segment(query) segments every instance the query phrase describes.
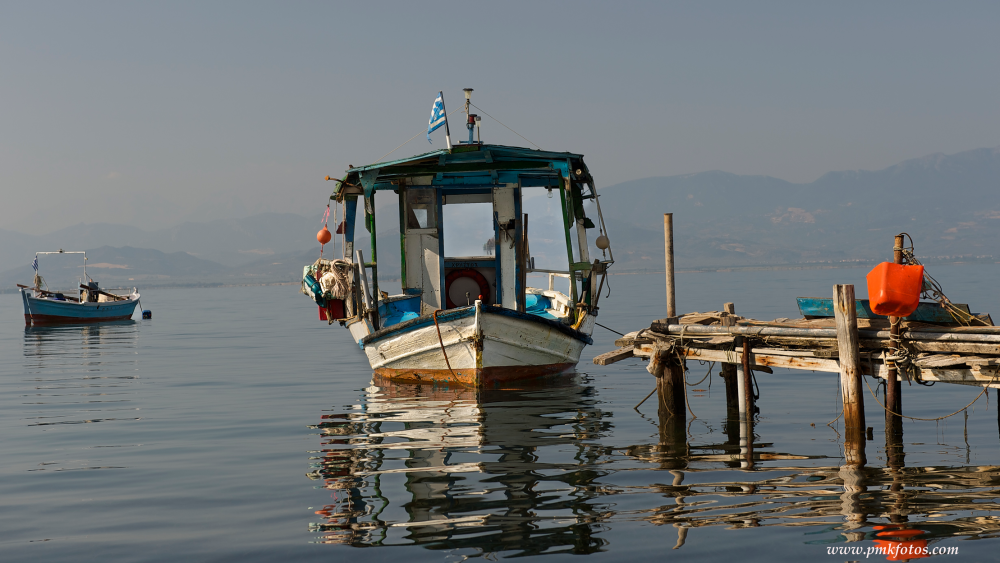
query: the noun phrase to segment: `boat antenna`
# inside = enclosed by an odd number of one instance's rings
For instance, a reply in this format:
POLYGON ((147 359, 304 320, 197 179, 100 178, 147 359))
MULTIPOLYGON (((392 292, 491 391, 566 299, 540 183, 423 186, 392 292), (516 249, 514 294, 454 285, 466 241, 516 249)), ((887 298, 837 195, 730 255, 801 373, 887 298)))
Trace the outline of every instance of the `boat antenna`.
POLYGON ((478 116, 470 113, 471 98, 472 88, 464 88, 465 98, 466 99, 464 111, 467 116, 468 144, 474 144, 474 130, 478 124, 478 116))

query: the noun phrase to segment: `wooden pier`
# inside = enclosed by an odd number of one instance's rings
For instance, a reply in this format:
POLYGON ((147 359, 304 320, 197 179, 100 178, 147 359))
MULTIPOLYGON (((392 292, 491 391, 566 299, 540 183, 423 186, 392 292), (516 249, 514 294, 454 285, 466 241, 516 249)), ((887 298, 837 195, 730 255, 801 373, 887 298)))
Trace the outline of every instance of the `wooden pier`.
POLYGON ((895 397, 881 406, 896 414, 903 414, 898 382, 910 380, 1000 388, 1000 327, 989 326, 963 327, 900 321, 898 340, 893 339, 890 321, 874 319, 858 319, 855 315, 854 287, 850 285, 833 286, 836 317, 827 319, 782 319, 766 322, 736 316, 730 303, 724 311, 683 315, 677 318, 654 321, 648 328, 629 333, 615 342, 618 348, 593 358, 595 364, 606 365, 632 357, 648 359, 648 371, 657 378, 657 387, 668 410, 683 417, 683 367, 686 360, 693 359, 722 364, 721 374, 726 383, 727 405, 737 405, 740 412, 753 411, 752 395, 748 396, 744 381, 750 371, 771 373, 773 367, 841 374, 847 426, 864 425, 862 404, 865 395, 872 396, 862 379, 865 374, 889 381, 891 375, 897 384, 895 397))
MULTIPOLYGON (((924 280, 924 291, 929 282, 939 291, 940 303, 921 303, 909 318, 881 317, 872 312, 867 301, 857 300, 854 285, 833 285, 831 299, 799 298, 803 318, 762 321, 737 316, 734 303, 725 303, 721 311, 675 316, 673 265, 673 215, 664 217, 667 302, 668 317, 652 322, 648 328, 628 333, 614 343, 618 348, 593 358, 595 364, 606 365, 634 357, 648 360, 647 370, 655 377, 662 448, 683 444, 686 418, 686 364, 688 359, 719 363, 725 386, 727 419, 739 425, 741 467, 752 468, 759 456, 754 456, 753 431, 755 407, 752 380, 754 372, 773 373, 773 368, 839 373, 843 409, 845 470, 849 473, 865 466, 865 440, 872 440, 873 428, 866 425, 864 403, 867 396, 885 411, 886 450, 890 467, 902 456, 902 419, 937 420, 963 412, 991 388, 1000 389, 1000 327, 993 326, 989 315, 971 313, 968 308, 948 302, 932 277, 924 280), (944 417, 924 418, 903 414, 901 383, 945 383, 983 387, 976 399, 944 417), (881 401, 865 375, 881 379, 886 389, 881 401)), ((911 252, 903 248, 903 234, 894 240, 894 263, 917 262, 911 252)))

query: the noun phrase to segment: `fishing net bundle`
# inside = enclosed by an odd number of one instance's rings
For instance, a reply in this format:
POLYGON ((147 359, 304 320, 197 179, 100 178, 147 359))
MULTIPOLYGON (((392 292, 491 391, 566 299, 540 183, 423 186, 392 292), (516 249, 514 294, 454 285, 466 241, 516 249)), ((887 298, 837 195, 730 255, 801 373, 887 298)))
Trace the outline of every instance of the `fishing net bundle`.
POLYGON ((333 260, 319 259, 314 263, 315 269, 314 277, 319 282, 324 298, 349 300, 352 295, 353 264, 345 260, 333 260))

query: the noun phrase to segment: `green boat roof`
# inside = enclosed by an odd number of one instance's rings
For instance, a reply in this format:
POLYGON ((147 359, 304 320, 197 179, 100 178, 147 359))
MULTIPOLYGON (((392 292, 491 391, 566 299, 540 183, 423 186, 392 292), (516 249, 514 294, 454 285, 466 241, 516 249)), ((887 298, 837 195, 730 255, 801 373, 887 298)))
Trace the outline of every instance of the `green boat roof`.
POLYGON ((594 185, 581 154, 565 152, 555 152, 500 145, 472 144, 455 146, 450 150, 440 149, 402 159, 350 168, 330 198, 341 199, 345 187, 362 187, 367 198, 377 190, 397 190, 401 179, 421 178, 420 186, 440 187, 452 190, 478 190, 501 185, 515 184, 525 187, 557 187, 561 178, 571 178, 578 182, 594 185))

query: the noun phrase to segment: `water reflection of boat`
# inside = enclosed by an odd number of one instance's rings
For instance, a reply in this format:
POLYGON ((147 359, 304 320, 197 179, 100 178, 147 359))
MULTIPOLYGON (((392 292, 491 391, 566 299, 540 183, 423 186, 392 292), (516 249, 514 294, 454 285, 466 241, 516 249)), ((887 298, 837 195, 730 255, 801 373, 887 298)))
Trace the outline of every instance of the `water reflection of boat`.
MULTIPOLYGON (((99 324, 36 326, 25 327, 23 334, 21 371, 30 379, 33 390, 30 406, 22 416, 29 426, 55 426, 133 421, 139 419, 136 407, 130 404, 139 389, 138 355, 139 323, 130 320, 99 324)), ((55 471, 68 468, 77 469, 76 460, 68 467, 65 462, 51 463, 35 470, 55 471)))
POLYGON ((415 544, 432 549, 459 549, 463 555, 500 552, 516 555, 555 552, 590 553, 607 547, 607 529, 648 524, 677 528, 676 548, 683 548, 689 534, 716 541, 732 528, 777 527, 801 529, 803 544, 881 546, 949 546, 952 539, 1000 537, 996 483, 1000 478, 1000 466, 905 466, 901 443, 890 455, 887 466, 844 465, 824 456, 785 453, 753 433, 754 449, 747 448, 745 434, 730 420, 723 421, 723 440, 691 444, 690 429, 662 417, 651 441, 621 448, 610 446, 611 414, 601 408, 592 388, 578 384, 561 388, 496 391, 378 383, 369 388, 364 402, 346 411, 324 414, 316 428, 324 439, 310 476, 331 491, 335 501, 315 511, 322 519, 311 526, 321 542, 346 544, 358 547, 415 544))
POLYGON ((605 415, 593 398, 591 388, 575 384, 563 387, 498 391, 384 384, 371 386, 362 412, 324 415, 317 427, 325 438, 316 470, 309 475, 337 493, 336 502, 316 511, 325 520, 312 526, 323 542, 366 546, 415 543, 431 548, 465 548, 486 552, 516 550, 524 554, 561 552, 588 553, 600 550, 605 541, 596 536, 609 510, 596 479, 606 474, 594 467, 594 461, 607 453, 595 440, 607 430, 605 415), (392 496, 401 486, 408 493, 403 498, 392 496))

